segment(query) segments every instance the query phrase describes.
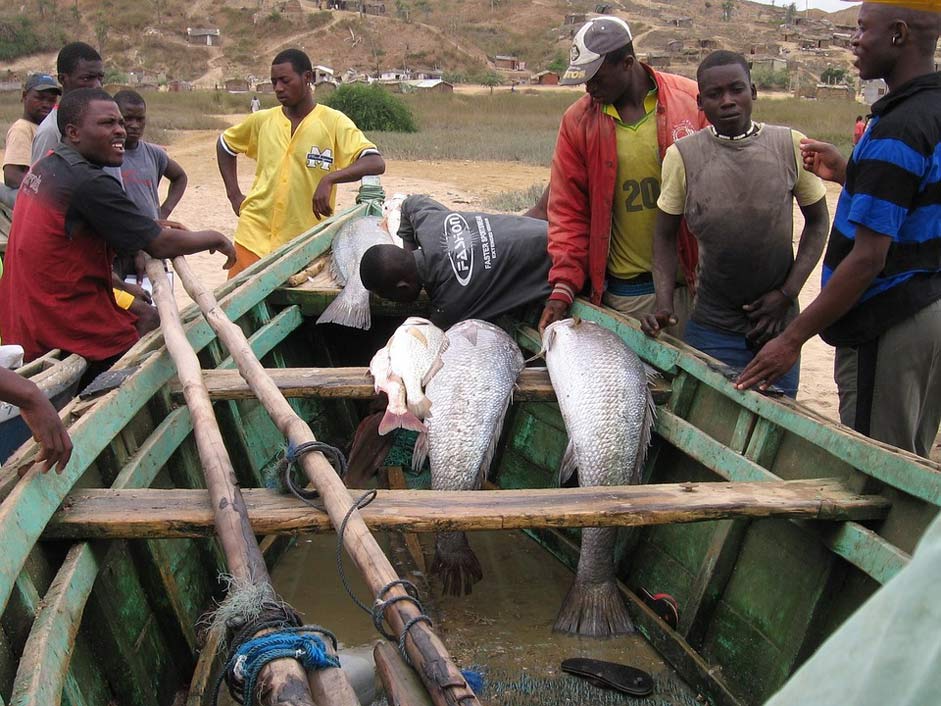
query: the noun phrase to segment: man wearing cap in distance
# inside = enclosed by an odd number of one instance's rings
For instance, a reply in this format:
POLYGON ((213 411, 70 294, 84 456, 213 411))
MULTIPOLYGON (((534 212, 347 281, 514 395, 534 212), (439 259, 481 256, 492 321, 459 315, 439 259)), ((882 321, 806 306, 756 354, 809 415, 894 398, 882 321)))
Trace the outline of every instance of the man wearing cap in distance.
MULTIPOLYGON (((653 310, 652 247, 662 156, 673 142, 708 125, 696 102, 697 84, 690 79, 653 70, 635 57, 629 25, 618 17, 599 16, 586 23, 573 38, 569 66, 560 83, 566 85, 586 83, 587 94, 570 107, 563 116, 552 163, 548 204, 550 269, 549 280, 553 288, 540 319, 540 329, 567 315, 575 296, 587 286, 592 303, 605 305, 638 318, 653 310)), ((674 311, 684 324, 697 263, 696 242, 683 224, 678 242, 680 264, 674 311)))
POLYGON ((862 4, 851 42, 861 80, 883 78, 890 91, 872 106, 872 121, 847 162, 833 145, 811 140, 802 141, 804 166, 822 178, 843 184, 824 261, 821 291, 817 298, 752 360, 737 381, 737 388, 766 388, 794 364, 805 341, 817 334, 836 348, 835 369, 842 422, 871 437, 928 457, 941 421, 941 76, 934 71, 933 57, 941 28, 941 0, 862 4))
POLYGON ((28 77, 22 94, 23 116, 12 124, 7 133, 3 164, 3 184, 8 189, 0 190, 4 195, 3 203, 12 207, 16 192, 31 163, 31 148, 38 126, 54 107, 62 91, 55 79, 49 74, 33 74, 28 77))

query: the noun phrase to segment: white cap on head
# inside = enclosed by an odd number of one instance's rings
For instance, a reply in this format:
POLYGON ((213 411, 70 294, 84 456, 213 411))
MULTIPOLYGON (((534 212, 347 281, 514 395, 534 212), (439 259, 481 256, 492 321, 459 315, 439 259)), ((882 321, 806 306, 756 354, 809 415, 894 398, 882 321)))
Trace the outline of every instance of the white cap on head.
POLYGON ((563 85, 575 85, 587 82, 593 77, 603 63, 605 54, 621 48, 632 42, 632 33, 626 21, 614 16, 603 15, 591 19, 580 28, 573 39, 570 55, 570 63, 559 83, 563 85))

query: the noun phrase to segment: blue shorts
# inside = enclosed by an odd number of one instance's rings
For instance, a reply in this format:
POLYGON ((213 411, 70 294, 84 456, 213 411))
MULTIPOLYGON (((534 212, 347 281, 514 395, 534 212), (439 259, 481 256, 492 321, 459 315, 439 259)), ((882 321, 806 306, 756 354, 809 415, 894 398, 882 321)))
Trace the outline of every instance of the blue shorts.
MULTIPOLYGON (((749 350, 747 338, 743 335, 729 333, 699 324, 690 319, 687 324, 683 338, 687 344, 719 360, 732 368, 741 370, 754 358, 756 351, 749 350)), ((773 383, 791 398, 796 398, 800 373, 800 363, 799 358, 797 363, 784 375, 773 383)))

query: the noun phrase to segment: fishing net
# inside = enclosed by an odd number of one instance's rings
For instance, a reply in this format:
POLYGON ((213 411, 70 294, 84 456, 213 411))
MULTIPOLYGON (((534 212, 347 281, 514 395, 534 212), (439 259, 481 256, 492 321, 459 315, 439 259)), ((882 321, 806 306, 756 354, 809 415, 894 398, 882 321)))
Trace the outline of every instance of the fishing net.
MULTIPOLYGON (((492 669, 482 670, 484 686, 478 695, 483 703, 493 706, 598 706, 618 706, 622 704, 634 706, 702 706, 708 702, 695 693, 673 673, 664 673, 654 677, 654 691, 649 696, 640 698, 612 690, 599 688, 584 679, 562 674, 551 677, 534 676, 527 673, 508 674, 492 669)), ((387 698, 383 697, 374 702, 372 706, 388 706, 387 698)))

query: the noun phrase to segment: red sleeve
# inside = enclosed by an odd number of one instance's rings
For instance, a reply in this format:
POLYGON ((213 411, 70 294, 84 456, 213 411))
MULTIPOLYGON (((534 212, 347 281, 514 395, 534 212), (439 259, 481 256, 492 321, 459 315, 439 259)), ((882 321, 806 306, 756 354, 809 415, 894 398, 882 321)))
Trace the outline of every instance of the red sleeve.
POLYGON ((569 114, 565 114, 562 121, 552 162, 550 181, 548 213, 548 250, 551 260, 549 282, 554 286, 550 298, 571 302, 584 285, 588 274, 588 257, 590 222, 588 171, 585 159, 584 135, 569 114))

